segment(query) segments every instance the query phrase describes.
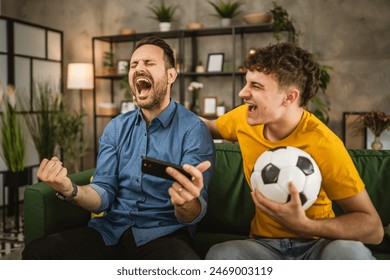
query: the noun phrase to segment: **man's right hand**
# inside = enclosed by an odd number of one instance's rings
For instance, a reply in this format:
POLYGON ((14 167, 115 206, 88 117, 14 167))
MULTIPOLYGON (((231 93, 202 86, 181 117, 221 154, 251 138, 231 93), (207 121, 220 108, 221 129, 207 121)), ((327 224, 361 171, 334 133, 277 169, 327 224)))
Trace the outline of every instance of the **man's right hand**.
POLYGON ((44 182, 56 191, 60 193, 65 196, 70 196, 73 190, 72 184, 70 178, 66 175, 68 175, 67 169, 63 165, 61 161, 57 157, 53 157, 49 160, 47 159, 43 159, 39 167, 37 174, 38 179, 44 182))

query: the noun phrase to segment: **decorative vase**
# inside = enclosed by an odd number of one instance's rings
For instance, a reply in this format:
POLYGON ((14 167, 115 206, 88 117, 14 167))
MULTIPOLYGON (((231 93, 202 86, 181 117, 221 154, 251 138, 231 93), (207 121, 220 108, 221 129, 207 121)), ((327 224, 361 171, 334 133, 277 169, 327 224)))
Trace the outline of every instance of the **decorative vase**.
POLYGON ((374 150, 381 150, 383 146, 382 142, 380 140, 380 136, 376 136, 375 135, 374 140, 371 144, 371 148, 374 150))
POLYGON ((191 111, 198 115, 199 115, 201 111, 200 112, 199 99, 199 92, 198 90, 194 90, 193 92, 192 99, 191 107, 191 111))
POLYGON ((159 25, 160 31, 163 32, 170 31, 171 27, 171 23, 169 22, 160 22, 159 25))

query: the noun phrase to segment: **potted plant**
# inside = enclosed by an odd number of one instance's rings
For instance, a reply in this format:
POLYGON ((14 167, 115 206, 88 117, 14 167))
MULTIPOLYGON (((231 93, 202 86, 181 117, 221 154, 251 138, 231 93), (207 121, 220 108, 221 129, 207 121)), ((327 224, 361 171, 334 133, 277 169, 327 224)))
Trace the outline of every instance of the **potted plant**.
POLYGON ((106 75, 112 75, 116 73, 116 71, 114 63, 114 52, 110 51, 105 51, 103 54, 103 74, 106 75))
POLYGON ((216 16, 220 18, 221 20, 221 26, 230 26, 232 18, 233 18, 238 15, 241 11, 239 11, 240 6, 244 4, 244 2, 240 0, 236 1, 226 0, 227 1, 222 0, 218 0, 216 3, 209 1, 208 1, 211 6, 215 9, 216 14, 213 15, 216 16))
MULTIPOLYGON (((330 77, 329 71, 333 69, 331 66, 323 65, 319 64, 320 68, 320 79, 318 87, 316 89, 316 95, 311 99, 310 110, 316 117, 326 124, 328 124, 329 120, 329 116, 330 108, 329 103, 326 99, 326 90, 331 78, 330 77), (323 94, 320 97, 318 93, 323 94)), ((281 32, 287 32, 288 36, 288 41, 298 45, 300 33, 295 27, 287 11, 282 7, 274 2, 274 7, 271 11, 273 20, 272 21, 271 26, 274 30, 274 36, 277 41, 279 41, 282 39, 281 32)))
MULTIPOLYGON (((23 186, 28 184, 28 169, 25 168, 26 140, 21 116, 16 111, 16 90, 12 85, 8 85, 6 91, 3 86, 0 80, 0 103, 1 113, 0 117, 1 141, 1 155, 6 165, 8 170, 5 174, 4 187, 9 187, 8 198, 7 216, 10 216, 18 213, 19 192, 18 187, 23 186)), ((16 219, 19 218, 16 214, 16 219)))
POLYGON ((201 110, 200 111, 200 106, 199 102, 200 92, 203 87, 203 83, 198 82, 196 81, 192 81, 188 87, 188 89, 191 93, 192 91, 192 96, 191 111, 195 113, 196 114, 200 114, 201 110))
POLYGON ((5 91, 0 81, 0 101, 2 109, 0 126, 1 124, 1 142, 2 152, 1 154, 9 171, 14 172, 19 172, 25 169, 24 163, 26 142, 22 124, 20 119, 16 112, 16 91, 14 87, 10 85, 7 86, 7 90, 5 91))
POLYGON ((288 12, 281 6, 277 4, 274 1, 274 8, 270 11, 272 14, 272 20, 271 27, 273 28, 274 32, 274 36, 279 42, 281 39, 281 32, 287 32, 288 36, 288 41, 289 41, 295 44, 298 44, 298 38, 300 34, 299 33, 295 28, 292 21, 289 16, 288 12))
POLYGON ((375 150, 380 150, 383 146, 382 142, 380 141, 380 137, 383 131, 390 128, 390 116, 387 116, 385 113, 378 110, 372 110, 371 112, 365 113, 360 115, 355 121, 355 125, 357 130, 361 130, 363 128, 367 128, 371 131, 374 136, 374 140, 371 144, 371 148, 375 150))
POLYGON ((55 141, 60 147, 65 159, 70 163, 70 172, 80 172, 79 164, 82 158, 86 153, 89 147, 88 142, 89 141, 81 140, 81 134, 84 128, 84 121, 85 113, 84 111, 78 112, 69 110, 64 108, 64 103, 61 99, 59 112, 57 115, 57 119, 58 127, 56 131, 56 137, 55 141))
POLYGON ((164 31, 162 32, 169 31, 171 28, 171 23, 174 19, 174 14, 177 8, 177 6, 171 6, 165 5, 165 4, 164 0, 162 0, 159 5, 153 6, 149 6, 148 8, 152 11, 154 15, 152 18, 156 20, 160 23, 160 31, 164 31))
MULTIPOLYGON (((130 87, 128 79, 128 75, 125 75, 121 78, 120 83, 120 89, 124 90, 124 101, 128 101, 132 102, 133 100, 133 93, 130 87)), ((126 65, 126 70, 127 74, 129 70, 129 66, 127 65, 126 65)))
POLYGON ((216 110, 216 112, 217 116, 221 116, 225 114, 226 108, 225 109, 225 104, 224 102, 220 102, 217 107, 216 110))
POLYGON ((34 107, 37 114, 23 114, 36 149, 38 153, 40 160, 46 158, 50 159, 55 153, 57 143, 54 141, 56 130, 58 126, 57 119, 57 115, 59 111, 60 99, 62 98, 57 94, 53 94, 52 88, 48 82, 35 82, 33 90, 33 94, 35 95, 34 102, 34 107))

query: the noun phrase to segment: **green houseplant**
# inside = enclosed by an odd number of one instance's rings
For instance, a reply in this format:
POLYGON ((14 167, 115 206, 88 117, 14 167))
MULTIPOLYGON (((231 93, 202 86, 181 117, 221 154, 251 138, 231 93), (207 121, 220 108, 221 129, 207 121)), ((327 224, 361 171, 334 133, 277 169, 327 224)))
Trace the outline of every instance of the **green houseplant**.
POLYGON ((169 31, 171 27, 171 22, 174 21, 174 15, 177 8, 177 6, 172 6, 166 5, 164 0, 162 0, 159 5, 151 6, 148 7, 152 12, 154 15, 152 18, 156 20, 160 23, 160 31, 169 31))
POLYGON ((103 54, 103 74, 106 75, 111 75, 116 73, 116 71, 114 63, 114 52, 110 51, 105 51, 103 54))
POLYGON ((84 111, 80 112, 73 111, 65 108, 63 99, 61 99, 59 110, 57 117, 57 127, 56 133, 55 140, 58 144, 63 154, 65 159, 70 163, 70 172, 80 172, 79 165, 81 159, 86 153, 89 147, 88 141, 82 140, 81 136, 84 128, 84 121, 85 113, 84 111))
MULTIPOLYGON (((331 66, 319 64, 320 68, 320 79, 318 87, 316 89, 316 95, 312 98, 309 110, 319 119, 326 124, 328 124, 329 120, 330 105, 326 95, 326 90, 329 83, 331 79, 329 71, 333 69, 331 66), (321 93, 321 96, 318 94, 321 93)), ((281 37, 282 32, 287 32, 288 36, 288 41, 298 45, 299 41, 300 32, 296 29, 291 18, 286 10, 281 6, 274 2, 274 7, 271 11, 273 18, 271 25, 274 31, 274 36, 277 41, 279 41, 283 38, 281 37)))
POLYGON ((34 108, 37 113, 31 114, 23 114, 36 149, 38 153, 40 160, 46 158, 50 159, 55 153, 57 143, 52 139, 55 139, 56 130, 58 126, 57 118, 61 97, 57 94, 53 94, 52 88, 48 82, 36 82, 33 89, 34 101, 34 108))
POLYGON ((16 113, 16 91, 14 87, 8 84, 6 91, 0 81, 0 102, 2 111, 0 124, 1 126, 1 144, 2 152, 1 154, 7 167, 10 172, 22 172, 25 168, 24 163, 26 147, 26 141, 23 125, 21 121, 21 116, 16 113))
MULTIPOLYGON (((25 168, 26 138, 24 132, 24 124, 22 121, 22 117, 16 111, 16 89, 9 84, 5 90, 0 80, 0 103, 1 113, 0 118, 1 140, 1 152, 0 154, 6 165, 8 170, 5 174, 4 181, 5 185, 3 187, 8 186, 8 203, 7 210, 3 209, 10 216, 18 214, 19 208, 18 210, 19 192, 18 187, 23 186, 28 184, 28 169, 25 168)), ((17 227, 19 227, 17 220, 16 223, 17 227)))
POLYGON ((216 3, 209 1, 208 2, 214 9, 216 13, 212 15, 219 17, 221 20, 221 25, 224 26, 229 26, 231 22, 231 19, 238 15, 241 11, 239 11, 239 9, 244 3, 245 2, 239 0, 237 1, 226 0, 226 1, 222 0, 218 0, 216 3))
POLYGON ((274 36, 279 42, 281 39, 281 33, 283 32, 287 32, 288 36, 288 41, 298 45, 298 41, 300 33, 297 31, 287 11, 281 6, 274 2, 273 5, 275 6, 269 11, 272 13, 272 17, 273 19, 271 25, 274 31, 274 36))

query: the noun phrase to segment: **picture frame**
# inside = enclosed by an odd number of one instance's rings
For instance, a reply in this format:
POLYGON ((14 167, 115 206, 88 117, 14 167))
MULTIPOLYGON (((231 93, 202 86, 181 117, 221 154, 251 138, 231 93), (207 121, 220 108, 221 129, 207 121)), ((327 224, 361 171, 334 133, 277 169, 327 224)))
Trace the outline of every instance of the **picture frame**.
POLYGON ((124 74, 128 74, 129 68, 129 60, 118 60, 117 65, 117 73, 122 75, 124 74))
MULTIPOLYGON (((388 129, 382 132, 380 136, 380 141, 382 144, 382 149, 385 150, 390 150, 390 130, 388 129)), ((366 128, 366 149, 372 149, 371 145, 374 140, 375 136, 374 135, 370 129, 366 128)))
POLYGON ((208 97, 203 97, 203 115, 208 116, 212 116, 216 115, 217 101, 217 97, 212 96, 214 97, 206 96, 208 97))
POLYGON ((123 114, 133 110, 135 110, 136 106, 135 108, 135 103, 132 101, 123 101, 125 100, 121 101, 120 113, 123 114))
POLYGON ((344 144, 347 149, 365 149, 367 145, 366 143, 367 141, 367 134, 365 130, 365 128, 357 129, 357 128, 354 124, 354 123, 358 117, 359 118, 361 115, 367 113, 365 112, 343 112, 343 139, 344 144))
POLYGON ((207 72, 220 72, 223 70, 224 60, 224 53, 211 53, 208 55, 207 66, 207 72))

